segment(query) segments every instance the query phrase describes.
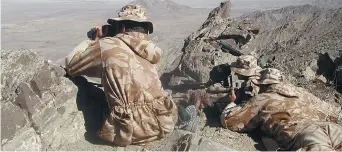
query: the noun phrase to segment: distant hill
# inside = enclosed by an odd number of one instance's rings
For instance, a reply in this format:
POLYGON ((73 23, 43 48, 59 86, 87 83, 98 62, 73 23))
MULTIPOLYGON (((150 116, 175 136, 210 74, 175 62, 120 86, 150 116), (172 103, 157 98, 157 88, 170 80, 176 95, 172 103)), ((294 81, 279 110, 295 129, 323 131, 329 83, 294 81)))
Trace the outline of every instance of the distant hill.
MULTIPOLYGON (((185 15, 189 15, 196 14, 203 12, 203 9, 201 8, 193 8, 188 6, 182 5, 170 0, 136 0, 130 3, 131 4, 136 4, 144 6, 146 9, 147 7, 147 15, 152 19, 159 19, 164 17, 168 18, 172 18, 181 17, 185 15)), ((207 11, 203 14, 206 16, 208 11, 207 11)))

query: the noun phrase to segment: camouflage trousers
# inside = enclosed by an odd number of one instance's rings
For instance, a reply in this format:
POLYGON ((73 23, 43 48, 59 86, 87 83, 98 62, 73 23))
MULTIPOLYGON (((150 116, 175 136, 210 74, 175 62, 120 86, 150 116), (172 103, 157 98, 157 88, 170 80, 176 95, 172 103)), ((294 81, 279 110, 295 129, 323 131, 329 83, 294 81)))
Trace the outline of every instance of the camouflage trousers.
POLYGON ((305 151, 342 151, 342 126, 339 125, 334 123, 328 122, 323 122, 321 123, 314 123, 309 126, 303 130, 299 132, 293 141, 294 141, 293 145, 292 150, 305 151))

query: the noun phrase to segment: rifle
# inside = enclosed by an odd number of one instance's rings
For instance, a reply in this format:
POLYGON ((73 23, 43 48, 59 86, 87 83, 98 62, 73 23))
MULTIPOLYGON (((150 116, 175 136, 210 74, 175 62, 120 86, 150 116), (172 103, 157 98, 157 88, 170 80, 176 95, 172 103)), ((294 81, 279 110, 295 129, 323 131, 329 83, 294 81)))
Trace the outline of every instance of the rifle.
POLYGON ((230 53, 231 54, 235 56, 239 56, 244 55, 243 53, 235 49, 229 44, 222 43, 221 41, 216 40, 216 42, 218 42, 221 46, 222 44, 222 48, 221 49, 225 51, 230 53))
MULTIPOLYGON (((235 93, 236 89, 233 85, 232 79, 232 75, 229 75, 228 79, 229 77, 230 79, 230 83, 229 87, 225 86, 217 88, 218 87, 209 87, 207 90, 208 93, 218 94, 221 93, 228 93, 230 97, 231 98, 229 98, 231 102, 234 102, 236 98, 236 97, 235 93)), ((221 103, 219 102, 214 102, 217 103, 221 103)))

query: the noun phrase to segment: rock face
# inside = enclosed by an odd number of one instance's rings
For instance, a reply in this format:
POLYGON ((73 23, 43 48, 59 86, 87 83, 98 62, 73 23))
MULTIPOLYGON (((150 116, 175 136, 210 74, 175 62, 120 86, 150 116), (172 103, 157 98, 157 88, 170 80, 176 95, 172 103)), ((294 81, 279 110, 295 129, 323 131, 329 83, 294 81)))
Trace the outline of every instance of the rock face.
MULTIPOLYGON (((103 119, 109 112, 104 93, 99 84, 89 82, 86 78, 82 77, 68 78, 64 77, 65 73, 63 69, 44 60, 35 53, 29 50, 20 50, 16 51, 2 50, 1 57, 2 62, 1 69, 1 96, 1 149, 8 151, 20 150, 20 151, 63 150, 121 150, 117 147, 112 147, 110 143, 104 142, 96 137, 94 133, 102 127, 103 119)), ((180 130, 175 130, 172 134, 160 141, 153 142, 146 146, 129 146, 125 149, 143 150, 145 149, 154 150, 171 150, 176 143, 185 134, 180 130)), ((219 143, 213 142, 208 139, 196 135, 196 141, 191 144, 191 149, 196 150, 206 150, 207 146, 212 144, 216 145, 218 150, 231 150, 231 149, 219 143), (197 142, 200 138, 204 142, 197 142)))
POLYGON ((85 131, 83 115, 77 108, 76 100, 78 89, 71 81, 64 77, 64 70, 59 67, 50 64, 45 61, 34 53, 28 50, 12 51, 2 49, 1 56, 2 63, 1 68, 1 119, 1 144, 2 150, 38 150, 55 150, 62 145, 72 143, 82 138, 85 131))
MULTIPOLYGON (((314 83, 318 80, 325 83, 333 82, 337 77, 338 72, 337 68, 342 51, 342 42, 341 44, 342 33, 341 29, 342 25, 342 8, 336 9, 325 9, 308 5, 301 6, 291 6, 276 10, 260 12, 242 16, 241 19, 249 19, 261 25, 260 34, 256 37, 255 42, 251 47, 255 50, 256 54, 262 60, 267 59, 272 59, 270 66, 280 69, 288 75, 291 82, 302 86, 310 90, 310 91, 324 100, 333 102, 337 100, 334 96, 335 92, 333 87, 329 88, 325 87, 324 84, 314 83)), ((337 83, 341 84, 341 80, 337 83)))
POLYGON ((295 6, 290 6, 276 10, 260 11, 244 15, 238 18, 233 19, 229 17, 229 2, 225 2, 211 12, 207 19, 197 32, 192 33, 185 41, 182 58, 178 67, 173 71, 169 86, 174 87, 178 85, 193 84, 202 84, 208 82, 210 76, 210 72, 214 66, 225 64, 229 64, 236 60, 236 56, 223 49, 222 45, 210 40, 210 38, 225 38, 220 41, 230 45, 245 54, 250 54, 259 58, 259 64, 263 67, 272 67, 277 68, 286 73, 290 82, 308 89, 317 96, 326 101, 341 103, 341 99, 334 98, 336 93, 334 88, 335 84, 341 85, 341 65, 340 58, 342 51, 342 45, 341 41, 342 35, 342 8, 336 9, 326 9, 309 5, 295 6), (335 82, 333 87, 327 87, 322 83, 329 83, 335 82))
POLYGON ((170 81, 169 85, 172 86, 189 83, 198 84, 206 84, 210 79, 210 71, 216 66, 233 62, 238 58, 230 52, 219 43, 229 44, 232 48, 237 49, 244 53, 249 53, 253 50, 248 49, 248 45, 253 39, 258 32, 258 27, 247 19, 244 20, 234 19, 230 17, 230 11, 231 5, 230 0, 226 2, 222 3, 210 13, 207 19, 197 32, 192 33, 185 41, 183 49, 183 55, 179 65, 170 81))

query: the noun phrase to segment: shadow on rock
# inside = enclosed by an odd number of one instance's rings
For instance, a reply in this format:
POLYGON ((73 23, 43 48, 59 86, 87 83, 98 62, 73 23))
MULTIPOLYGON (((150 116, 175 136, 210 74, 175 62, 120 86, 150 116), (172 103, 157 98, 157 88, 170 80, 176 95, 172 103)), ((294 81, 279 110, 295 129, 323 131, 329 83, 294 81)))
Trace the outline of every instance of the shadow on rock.
POLYGON ((220 114, 216 108, 214 107, 205 107, 207 108, 203 109, 203 111, 207 119, 206 126, 213 127, 221 127, 220 118, 220 114))
POLYGON ((168 84, 170 81, 172 77, 173 73, 164 73, 160 76, 160 80, 164 89, 165 87, 166 89, 169 88, 169 84, 168 84))
POLYGON ((231 75, 231 68, 229 64, 220 64, 222 65, 218 65, 214 67, 213 68, 210 72, 209 74, 212 85, 214 83, 219 83, 223 82, 223 86, 228 86, 231 84, 228 81, 229 76, 231 75))
POLYGON ((85 127, 87 132, 85 134, 85 139, 91 143, 95 144, 108 145, 108 143, 102 140, 98 137, 96 136, 96 132, 100 129, 101 129, 104 121, 109 115, 109 109, 105 96, 104 91, 100 88, 103 87, 99 84, 88 82, 86 78, 80 76, 73 78, 69 78, 78 88, 77 99, 76 99, 78 110, 82 111, 84 117, 85 123, 85 127))
POLYGON ((333 75, 334 81, 336 85, 337 91, 340 93, 342 93, 342 54, 341 56, 336 58, 334 62, 336 67, 336 68, 333 75))
POLYGON ((318 70, 316 71, 318 75, 322 75, 327 78, 331 80, 333 78, 333 74, 335 69, 335 66, 334 61, 330 60, 332 59, 330 58, 328 53, 324 53, 326 54, 320 54, 317 62, 318 70))
POLYGON ((210 127, 222 127, 221 124, 220 117, 223 110, 227 105, 228 103, 227 101, 229 97, 228 98, 228 95, 222 97, 215 99, 214 98, 215 102, 213 102, 213 106, 211 107, 206 107, 203 111, 207 119, 206 125, 210 127))

